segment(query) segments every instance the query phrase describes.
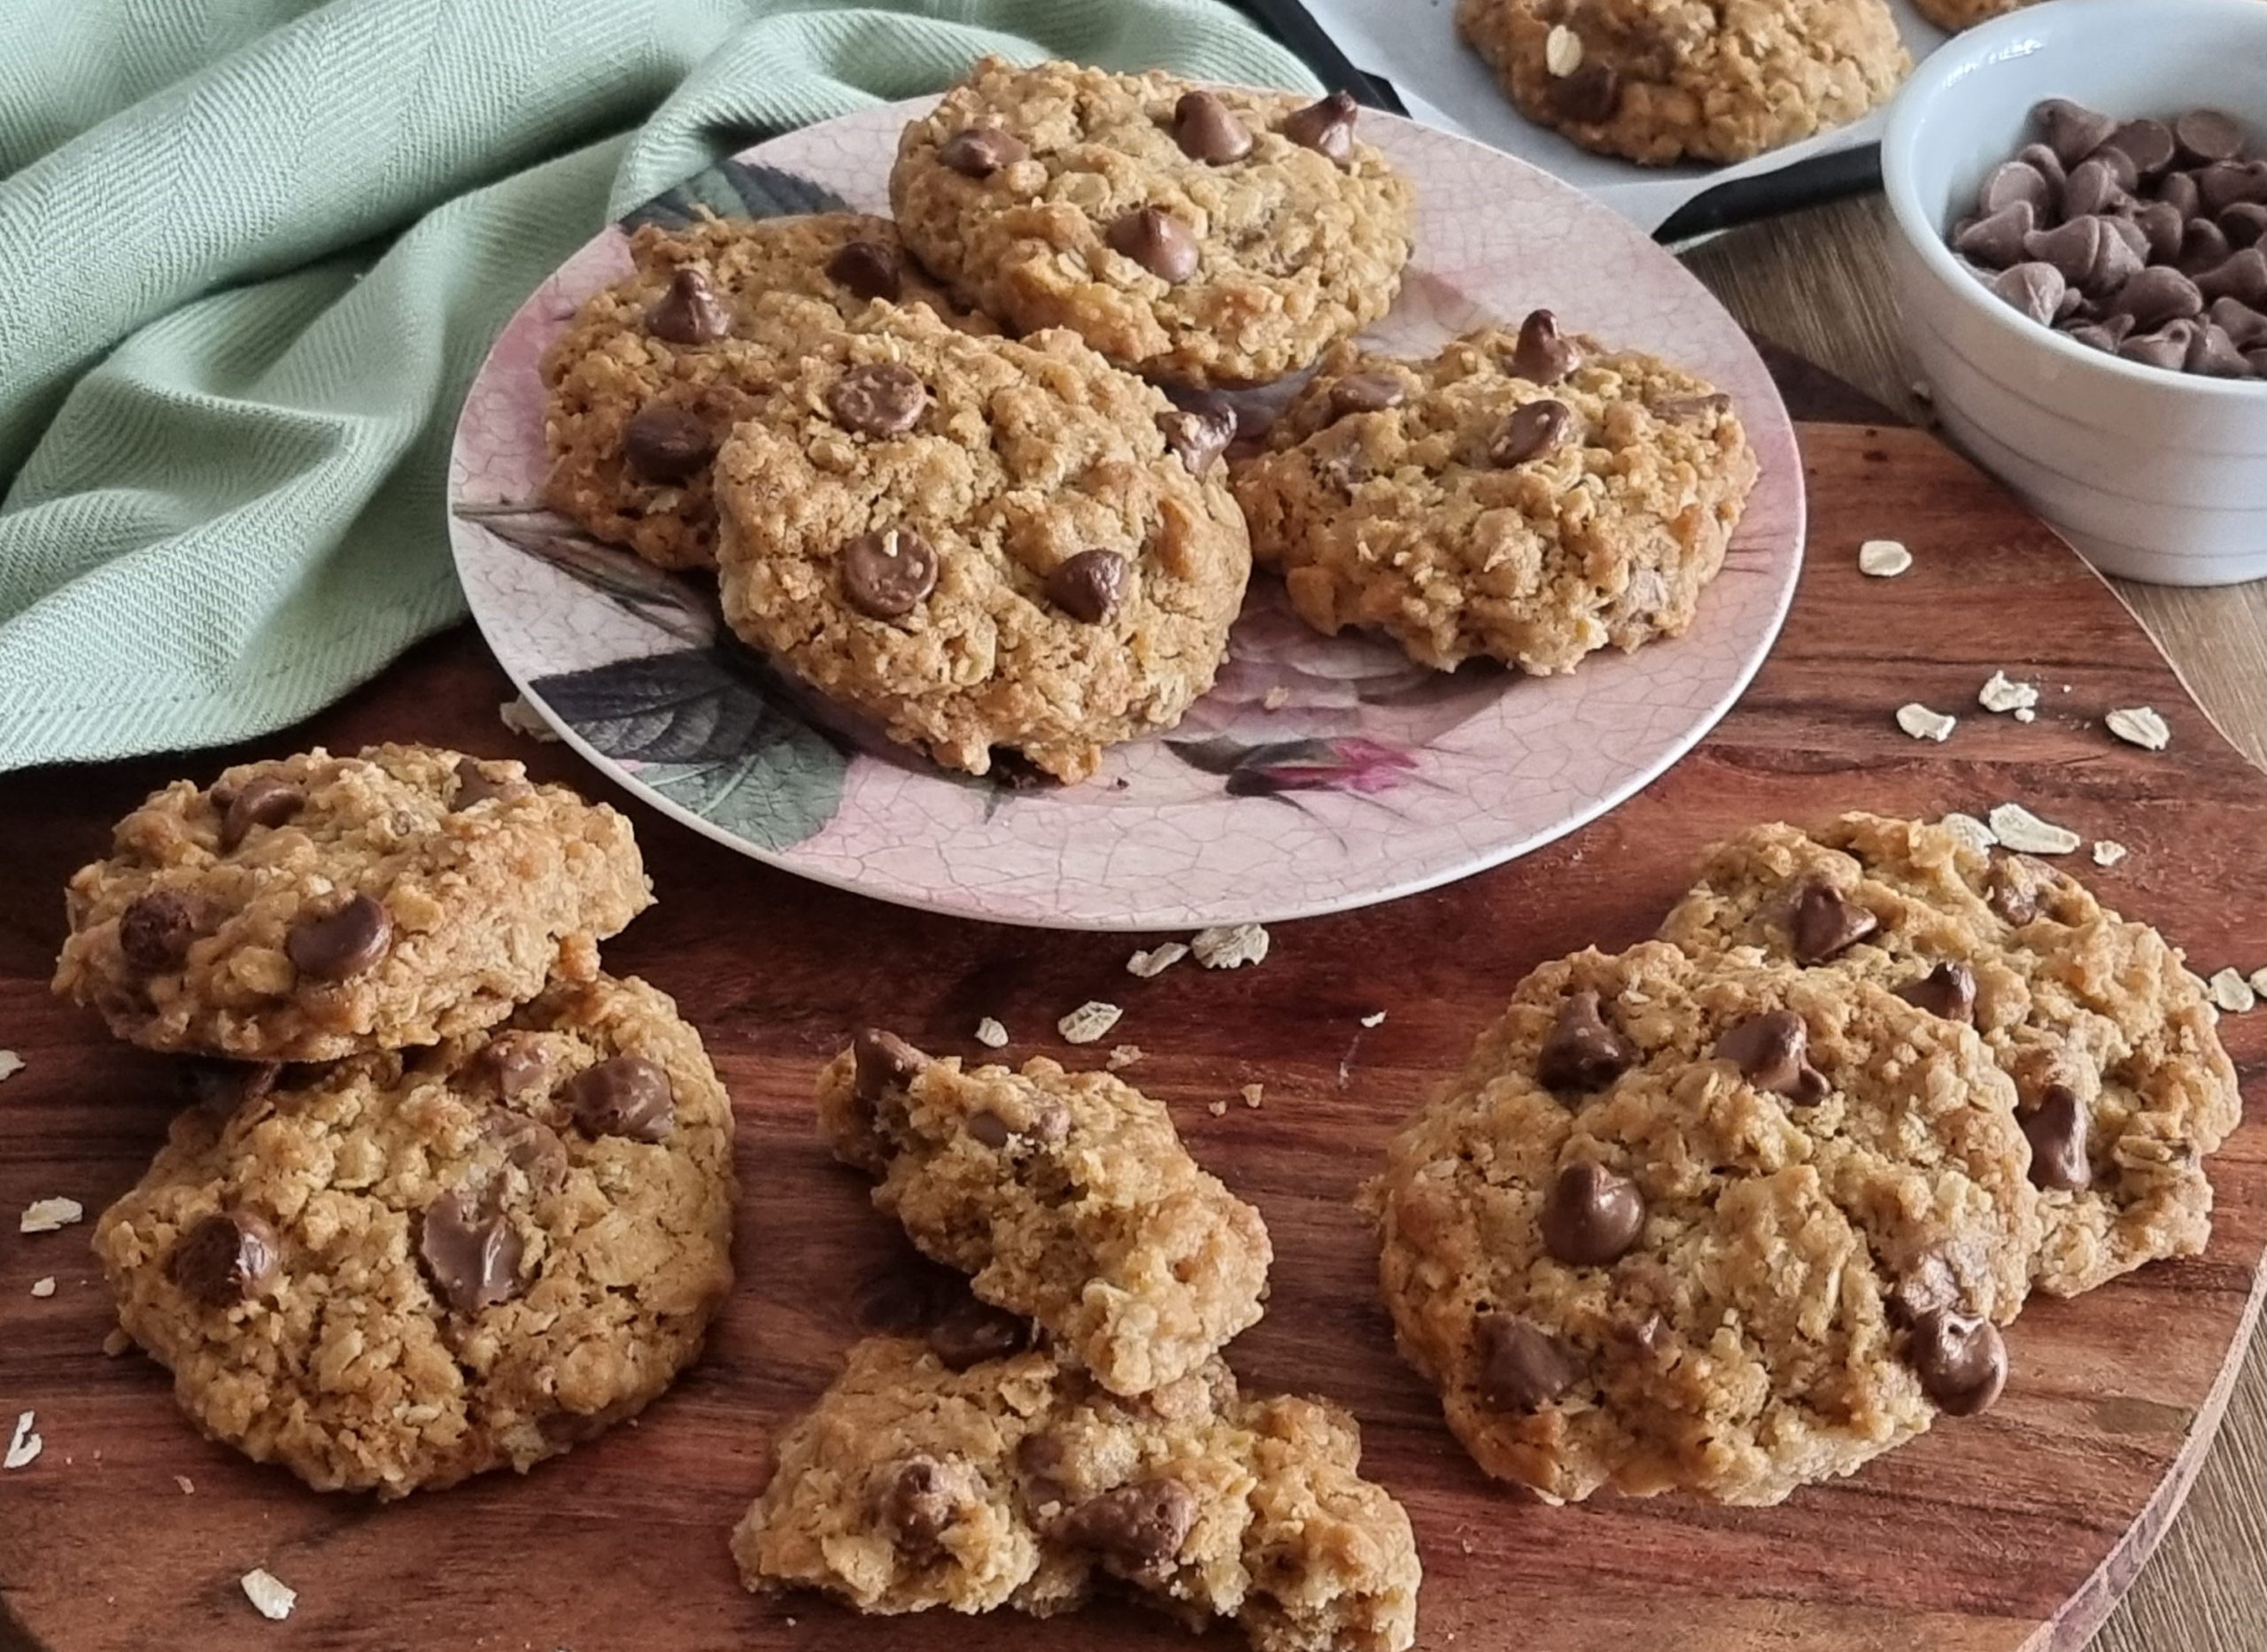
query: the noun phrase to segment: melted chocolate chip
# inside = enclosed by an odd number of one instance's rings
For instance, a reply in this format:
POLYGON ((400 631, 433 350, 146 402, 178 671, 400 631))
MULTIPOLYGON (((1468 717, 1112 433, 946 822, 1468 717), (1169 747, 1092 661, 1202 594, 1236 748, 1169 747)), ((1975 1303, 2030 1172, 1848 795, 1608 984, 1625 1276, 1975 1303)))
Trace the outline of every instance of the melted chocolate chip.
POLYGON ((1119 607, 1127 581, 1129 566, 1125 558, 1105 550, 1088 550, 1068 558, 1049 574, 1045 589, 1049 600, 1070 617, 1084 623, 1100 623, 1109 619, 1119 607))
POLYGON ((1611 120, 1620 106, 1622 87, 1619 73, 1606 63, 1586 63, 1572 73, 1550 82, 1552 100, 1564 118, 1577 123, 1598 124, 1611 120))
POLYGON ((674 1094, 668 1073, 659 1063, 640 1055, 623 1054, 602 1061, 576 1074, 564 1087, 563 1104, 578 1127, 590 1136, 615 1135, 646 1142, 658 1142, 668 1139, 674 1126, 674 1094))
POLYGON ((1010 1356, 1025 1349, 1032 1336, 1028 1324, 1017 1316, 986 1303, 967 1298, 946 1313, 926 1333, 927 1349, 952 1371, 963 1371, 986 1361, 1010 1356))
POLYGON ((860 536, 844 544, 841 558, 841 579, 845 597, 851 606, 870 617, 885 620, 901 619, 919 606, 934 591, 940 570, 935 550, 923 536, 909 529, 894 529, 860 536))
POLYGON ((2030 1180, 2042 1189, 2077 1191, 2088 1187, 2093 1178, 2089 1144, 2090 1119, 2085 1105, 2074 1089, 2059 1082, 2046 1085, 2035 1106, 2017 1117, 2031 1146, 2030 1180))
POLYGON ((949 169, 972 178, 986 178, 1001 168, 1029 157, 1029 148, 1020 140, 997 127, 972 127, 958 132, 945 141, 939 150, 938 159, 949 169))
POLYGON ((1832 1086, 1809 1062, 1807 1049, 1808 1029, 1799 1014, 1783 1009, 1762 1014, 1736 1024, 1720 1038, 1713 1052, 1717 1058, 1732 1062, 1754 1089, 1779 1095, 1801 1106, 1815 1105, 1828 1095, 1832 1086))
POLYGON ((843 245, 829 260, 824 269, 827 276, 858 299, 896 301, 902 291, 902 273, 899 258, 889 247, 871 240, 854 240, 843 245))
POLYGON ((1342 166, 1350 160, 1353 151, 1353 139, 1358 108, 1351 96, 1343 91, 1334 91, 1315 104, 1301 107, 1285 118, 1281 129, 1283 135, 1297 145, 1316 151, 1342 166))
POLYGON ((852 433, 874 436, 898 436, 916 427, 929 401, 927 387, 917 374, 900 364, 884 363, 856 366, 845 372, 825 393, 828 410, 836 422, 852 433))
POLYGON ((366 894, 357 894, 337 909, 326 915, 301 917, 288 932, 285 951, 300 975, 321 981, 341 981, 368 971, 388 953, 392 936, 392 921, 387 908, 366 894))
POLYGON ((169 1270, 174 1282, 188 1295, 211 1307, 225 1307, 259 1296, 273 1283, 280 1267, 280 1249, 276 1233, 266 1221, 249 1211, 218 1211, 199 1220, 178 1240, 170 1258, 169 1270))
POLYGON ((451 800, 452 811, 465 811, 482 802, 493 799, 509 801, 529 795, 535 789, 525 778, 510 775, 491 776, 486 767, 469 759, 460 761, 454 773, 455 784, 451 800))
POLYGON ((1879 921, 1871 911, 1853 902, 1830 884, 1818 881, 1807 882, 1796 892, 1790 920, 1792 954, 1796 962, 1807 967, 1825 963, 1879 929, 1879 921))
POLYGON ((1065 1515, 1056 1533, 1060 1540, 1097 1552, 1123 1567, 1137 1572, 1159 1570, 1178 1556, 1197 1517, 1196 1497, 1179 1479, 1160 1476, 1121 1486, 1086 1500, 1065 1515))
POLYGON ((1572 410, 1557 399, 1546 398, 1524 405, 1513 413, 1489 444, 1487 456, 1492 465, 1506 468, 1517 467, 1551 452, 1565 441, 1572 423, 1572 410))
POLYGON ((1209 470, 1236 436, 1239 420, 1234 406, 1224 398, 1207 391, 1193 396, 1173 410, 1157 415, 1156 422, 1167 444, 1192 475, 1201 476, 1209 470))
POLYGON ((1355 414, 1381 412, 1401 405, 1406 397, 1406 387, 1397 376, 1382 373, 1359 373, 1339 379, 1331 385, 1328 401, 1329 416, 1333 421, 1355 414))
POLYGON ((1556 1177, 1544 1201, 1539 1225, 1545 1250, 1557 1260, 1576 1266, 1598 1266, 1614 1262, 1634 1247, 1642 1230, 1645 1214, 1644 1198, 1632 1182, 1596 1163, 1582 1162, 1567 1166, 1556 1177))
POLYGON ((549 1061, 541 1044, 530 1034, 509 1031, 495 1036, 481 1053, 480 1067, 495 1084, 499 1095, 507 1099, 549 1090, 549 1061))
POLYGON ((1576 369, 1584 359, 1581 345, 1561 334, 1554 313, 1546 308, 1531 312, 1523 323, 1510 362, 1513 373, 1544 385, 1557 382, 1576 369))
POLYGON ((233 793, 228 803, 218 835, 219 846, 225 854, 237 849, 255 827, 272 828, 287 822, 304 808, 307 798, 302 787, 271 776, 260 776, 247 781, 233 793))
POLYGON ((860 1100, 870 1104, 879 1100, 886 1091, 905 1086, 927 1065, 927 1056, 893 1032, 878 1029, 865 1029, 853 1038, 854 1092, 860 1100))
POLYGON ((437 1199, 422 1214, 418 1243, 419 1254, 440 1298, 454 1312, 469 1313, 516 1297, 521 1288, 518 1274, 523 1244, 500 1211, 480 1208, 455 1191, 437 1199))
POLYGON ((949 1463, 922 1454, 880 1471, 882 1476, 877 1510, 899 1546, 917 1552, 930 1551, 971 1503, 978 1478, 969 1465, 956 1460, 949 1463))
POLYGON ((1477 1378, 1479 1398, 1491 1409, 1512 1413, 1529 1413, 1557 1399, 1572 1386, 1579 1372, 1566 1347, 1528 1320, 1510 1314, 1490 1313, 1480 1316, 1474 1328, 1480 1364, 1477 1378))
POLYGON ((1582 991, 1571 994, 1561 1007, 1554 1026, 1538 1051, 1536 1078, 1545 1087, 1561 1092, 1585 1093, 1603 1089, 1637 1061, 1635 1046, 1602 1019, 1599 993, 1582 991))
POLYGON ((624 462, 633 475, 650 482, 670 484, 683 482, 700 471, 714 457, 717 440, 703 421, 684 409, 657 405, 642 409, 624 424, 622 443, 624 462))
POLYGON ((1897 996, 1939 1017, 1973 1024, 1977 989, 1973 971, 1966 963, 1949 960, 1937 964, 1928 974, 1897 989, 1897 996))
POLYGON ((1216 94, 1197 89, 1183 95, 1176 104, 1173 126, 1175 140, 1185 155, 1214 166, 1231 163, 1247 157, 1255 144, 1252 134, 1216 94))
POLYGON ((492 1109, 483 1120, 483 1132, 498 1143, 507 1161, 520 1170, 538 1193, 552 1193, 563 1184, 570 1164, 568 1150, 555 1131, 537 1119, 502 1108, 492 1109))
POLYGON ((1997 1328, 1985 1318, 1965 1316, 1947 1308, 1935 1308, 1918 1316, 1912 1325, 1906 1355, 1927 1394, 1947 1416, 1969 1417, 1988 1409, 2001 1393, 2008 1372, 2005 1344, 1997 1328))
POLYGON ((1110 224, 1104 236, 1110 247, 1168 283, 1179 284, 1195 274, 1200 264, 1200 250, 1195 237, 1187 225, 1163 209, 1154 206, 1142 206, 1126 212, 1110 224))
POLYGON ((696 266, 683 266, 676 271, 665 293, 645 313, 646 331, 663 341, 682 345, 695 345, 720 340, 730 332, 730 316, 704 272, 696 266))
POLYGON ((195 909, 188 897, 174 890, 159 889, 138 897, 123 910, 117 923, 118 945, 126 963, 136 971, 150 975, 170 970, 181 965, 197 933, 195 909))

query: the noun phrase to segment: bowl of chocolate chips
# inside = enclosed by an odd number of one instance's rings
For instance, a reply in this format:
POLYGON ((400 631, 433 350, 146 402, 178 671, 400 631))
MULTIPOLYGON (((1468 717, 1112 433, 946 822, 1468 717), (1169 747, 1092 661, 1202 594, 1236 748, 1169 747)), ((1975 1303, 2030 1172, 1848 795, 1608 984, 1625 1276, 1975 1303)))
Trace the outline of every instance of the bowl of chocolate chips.
POLYGON ((2267 0, 2060 0, 2016 12, 1955 39, 1914 75, 1892 114, 1882 150, 1905 328, 1914 359, 1946 432, 2105 572, 2167 583, 2217 584, 2267 575, 2267 0))

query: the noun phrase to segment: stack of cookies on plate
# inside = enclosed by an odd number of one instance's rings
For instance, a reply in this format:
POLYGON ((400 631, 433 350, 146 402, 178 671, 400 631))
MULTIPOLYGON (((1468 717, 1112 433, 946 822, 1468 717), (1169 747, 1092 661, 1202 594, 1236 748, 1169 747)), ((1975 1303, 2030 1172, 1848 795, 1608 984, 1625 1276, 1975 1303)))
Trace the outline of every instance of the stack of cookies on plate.
POLYGON ((732 1123, 729 1102, 695 1031, 651 985, 601 973, 597 948, 652 900, 631 824, 613 809, 527 779, 520 763, 389 745, 343 758, 322 752, 229 768, 210 788, 174 782, 119 823, 111 856, 74 876, 56 991, 98 1010, 120 1038, 179 1056, 200 1102, 182 1114, 145 1177, 103 1216, 95 1238, 126 1335, 173 1371, 179 1402, 206 1433, 318 1486, 398 1496, 507 1465, 522 1471, 642 1409, 693 1358, 731 1283, 732 1123))
POLYGON ((907 1329, 856 1344, 834 1386, 777 1441, 775 1473, 736 1532, 732 1549, 750 1588, 819 1587, 870 1613, 1008 1608, 1043 1615, 1071 1610, 1107 1585, 1201 1625, 1232 1617, 1262 1652, 1400 1652, 1412 1644, 1420 1571, 1408 1516, 1382 1488, 1358 1477, 1359 1436, 1351 1416, 1319 1400, 1242 1395, 1220 1349, 1259 1318, 1273 1249, 1258 1213, 1189 1158, 1164 1106, 1106 1073, 1073 1074, 1042 1058, 1015 1070, 930 1058, 888 1032, 867 1031, 822 1072, 817 1091, 821 1128, 838 1157, 875 1178, 873 1198, 929 1259, 969 1278, 907 1329))
POLYGON ((589 300, 545 358, 551 504, 592 532, 669 569, 714 567, 731 629, 828 699, 948 767, 982 775, 999 763, 1073 783, 1092 774, 1108 745, 1172 728, 1215 679, 1255 561, 1282 571, 1296 610, 1321 631, 1376 630, 1439 669, 1483 657, 1532 673, 1566 671, 1591 652, 1682 633, 1722 558, 1756 471, 1739 419, 1713 386, 1652 358, 1561 332, 1548 311, 1480 326, 1427 360, 1389 359, 1350 342, 1391 308, 1412 246, 1413 191, 1386 156, 1361 137, 1355 104, 1050 64, 1024 69, 990 59, 904 131, 888 184, 895 220, 842 213, 638 229, 629 246, 635 272, 589 300), (1268 429, 1250 390, 1315 369, 1268 429))
POLYGON ((1383 1288, 1405 1355, 1440 1388, 1449 1424, 1486 1471, 1555 1501, 1680 1490, 1734 1503, 1775 1503, 1801 1484, 1846 1473, 1947 1417, 1983 1412, 2023 1373, 2002 1335, 2032 1289, 2072 1297, 2155 1259, 2201 1252, 2213 1198, 2203 1162, 2239 1121, 2240 1094, 2202 985, 2155 929, 2120 918, 2066 874, 1943 826, 1853 814, 1812 836, 1783 824, 1753 829, 1713 848, 1655 939, 1614 957, 1587 951, 1531 973, 1451 1083, 1403 1129, 1368 1195, 1381 1224, 1383 1288))

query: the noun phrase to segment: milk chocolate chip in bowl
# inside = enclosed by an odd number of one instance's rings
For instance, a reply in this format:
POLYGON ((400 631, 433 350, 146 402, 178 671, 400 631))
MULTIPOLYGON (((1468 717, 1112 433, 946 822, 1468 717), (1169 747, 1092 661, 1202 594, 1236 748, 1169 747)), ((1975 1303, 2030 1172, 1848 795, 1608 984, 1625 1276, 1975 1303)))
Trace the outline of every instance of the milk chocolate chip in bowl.
POLYGON ((255 827, 272 828, 288 822, 306 807, 306 793, 301 787, 272 776, 259 776, 248 780, 228 799, 217 841, 223 853, 230 853, 241 845, 255 827))
POLYGON ((664 484, 680 482, 697 474, 713 459, 717 441, 703 420, 683 409, 663 405, 645 407, 625 423, 623 435, 623 454, 629 469, 646 481, 664 484))
POLYGON ((884 620, 898 619, 912 612, 934 590, 940 568, 935 551, 924 537, 909 529, 896 529, 858 536, 843 547, 841 574, 844 594, 851 606, 870 617, 884 620))
POLYGON ((1215 166, 1228 164, 1247 157, 1255 143, 1251 133, 1216 94, 1198 89, 1184 94, 1176 104, 1173 128, 1177 144, 1188 158, 1215 166))
POLYGON ((190 899, 176 891, 159 889, 138 897, 127 907, 118 921, 117 931, 120 951, 128 966, 146 975, 173 970, 182 962, 196 935, 196 915, 190 899))
POLYGON ((1897 989, 1897 996, 1942 1018, 1973 1023, 1976 1001, 1976 980, 1971 968, 1955 960, 1938 963, 1926 975, 1897 989))
POLYGON ((1830 1092, 1832 1085, 1809 1061, 1807 1046, 1808 1029, 1799 1014, 1783 1008, 1753 1016, 1729 1029, 1719 1039, 1713 1052, 1715 1057, 1733 1063, 1754 1089, 1778 1095, 1800 1106, 1814 1106, 1830 1092))
POLYGON ((2088 1187, 2093 1180, 2089 1149, 2090 1121, 2085 1105, 2073 1088, 2060 1083, 2047 1084, 2035 1107, 2019 1115, 2018 1121, 2031 1146, 2030 1179, 2037 1186, 2046 1190, 2077 1191, 2088 1187))
POLYGON ((1122 1486, 1085 1500, 1065 1516, 1055 1533, 1060 1540, 1095 1551, 1136 1572, 1156 1571, 1168 1566, 1176 1557, 1196 1520, 1197 1500, 1183 1483, 1168 1476, 1158 1476, 1122 1486))
POLYGON ((1969 1417, 1988 1409, 2002 1393, 2008 1373, 2007 1354, 2000 1331, 1987 1319, 1963 1316, 1946 1307, 1919 1314, 1910 1328, 1907 1356, 1928 1396, 1948 1416, 1969 1417))
POLYGON ((954 135, 940 146, 937 158, 948 168, 970 178, 985 179, 999 169, 1027 158, 1030 151, 1025 143, 997 127, 971 127, 954 135))
POLYGON ((646 1057, 624 1054, 597 1063, 576 1074, 564 1087, 563 1101, 571 1117, 584 1132, 593 1137, 613 1135, 650 1143, 667 1139, 674 1124, 673 1091, 666 1069, 646 1057))
POLYGON ((829 412, 838 424, 855 434, 878 436, 900 435, 914 428, 929 402, 927 388, 919 376, 901 364, 879 363, 852 367, 829 389, 826 398, 829 412))
POLYGON ((691 346, 722 339, 730 330, 730 317, 704 272, 696 267, 687 266, 677 270, 662 297, 646 313, 646 331, 666 342, 691 346))
POLYGON ((1578 1266, 1601 1266, 1619 1259, 1635 1245, 1644 1225, 1645 1204, 1634 1183, 1598 1164, 1585 1162, 1567 1166, 1560 1171, 1545 1196, 1539 1224, 1546 1252, 1559 1261, 1578 1266))
POLYGON ((251 1299, 264 1293, 273 1283, 280 1269, 280 1248, 275 1231, 265 1220, 247 1210, 219 1211, 201 1218, 179 1239, 170 1258, 169 1271, 174 1281, 186 1294, 211 1307, 222 1308, 251 1299))
POLYGON ((1636 1062, 1637 1054, 1631 1043, 1602 1019, 1600 995, 1593 991, 1580 991, 1569 995, 1537 1054, 1536 1072, 1537 1082, 1558 1092, 1586 1093, 1604 1089, 1636 1062))
POLYGON ((1555 314, 1546 308, 1532 312, 1522 324, 1510 365, 1513 374, 1543 384, 1558 382, 1577 368, 1583 359, 1581 347, 1560 332, 1555 314))
POLYGON ((1795 894, 1790 920, 1792 956, 1797 963, 1808 967, 1827 962, 1878 930, 1880 922, 1869 910, 1853 902, 1830 884, 1814 881, 1805 883, 1795 894))
POLYGON ((1477 1386, 1480 1400, 1492 1409, 1510 1413, 1530 1413, 1559 1397, 1573 1385, 1579 1372, 1565 1346, 1526 1319, 1511 1314, 1485 1313, 1477 1319, 1474 1330, 1479 1363, 1477 1386))
POLYGON ((1342 166, 1351 159, 1358 105, 1350 95, 1342 90, 1333 92, 1316 103, 1295 111, 1284 120, 1281 131, 1294 143, 1314 151, 1342 166))
POLYGON ((825 273, 832 280, 859 299, 895 301, 901 294, 902 281, 899 258, 886 245, 869 240, 855 240, 843 245, 825 265, 825 273))
POLYGON ((286 954, 301 975, 322 981, 342 981, 368 971, 383 959, 391 946, 393 923, 385 907, 366 894, 357 894, 337 909, 325 915, 301 917, 286 937, 286 954))
POLYGON ((1164 281, 1174 284, 1187 281, 1197 272, 1201 253, 1195 235, 1181 220, 1157 206, 1142 206, 1124 213, 1109 227, 1105 238, 1111 248, 1164 281))
POLYGON ((454 1312, 469 1313, 510 1300, 521 1293, 518 1271, 524 1246, 500 1210, 483 1208, 459 1191, 444 1194, 426 1208, 420 1224, 419 1254, 441 1300, 454 1312))
POLYGON ((1100 623, 1110 618, 1120 606, 1128 575, 1128 565, 1125 558, 1105 550, 1088 550, 1068 558, 1053 570, 1047 580, 1047 594, 1051 603, 1075 620, 1090 624, 1100 623))

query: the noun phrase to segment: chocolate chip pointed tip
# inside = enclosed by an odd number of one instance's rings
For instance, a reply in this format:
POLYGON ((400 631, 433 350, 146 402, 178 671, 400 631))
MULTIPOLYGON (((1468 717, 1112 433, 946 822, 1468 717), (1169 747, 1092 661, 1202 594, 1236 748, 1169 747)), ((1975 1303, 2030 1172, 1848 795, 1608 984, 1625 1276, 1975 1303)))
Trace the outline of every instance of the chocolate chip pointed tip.
POLYGON ((1816 879, 1806 881, 1795 892, 1790 915, 1791 953, 1796 962, 1807 968, 1829 961, 1879 930, 1880 922, 1874 913, 1853 900, 1833 884, 1816 879))
POLYGON ((984 180, 1001 169, 1028 158, 1031 151, 1021 139, 996 126, 973 126, 956 133, 943 143, 937 154, 940 163, 951 170, 973 179, 984 180))
POLYGON ((1712 1052, 1715 1058, 1731 1062, 1753 1089, 1779 1096, 1799 1106, 1814 1106, 1831 1092, 1830 1082, 1810 1063, 1807 1024, 1799 1014, 1784 1008, 1752 1015, 1734 1024, 1721 1036, 1712 1052))
POLYGON ((1282 135, 1294 143, 1316 151, 1342 166, 1351 159, 1358 105, 1350 94, 1337 89, 1315 103, 1293 111, 1282 122, 1282 135))
POLYGON ((1950 960, 1937 963, 1927 974, 1896 989, 1897 996, 1941 1018, 1973 1023, 1977 998, 1977 984, 1973 969, 1963 961, 1950 960))
POLYGON ((906 1085, 927 1065, 929 1057, 898 1035, 884 1029, 867 1028, 855 1034, 852 1046, 855 1091, 860 1100, 870 1103, 878 1100, 886 1091, 906 1085))
POLYGON ((647 332, 667 343, 694 346, 723 338, 731 329, 731 317, 706 273, 697 266, 686 266, 677 269, 662 296, 647 310, 645 320, 647 332))
POLYGON ((1202 251, 1194 232, 1180 219, 1160 206, 1147 205, 1130 210, 1113 221, 1104 234, 1108 246, 1168 284, 1184 283, 1198 272, 1202 251))
POLYGON ((1212 166, 1224 166, 1246 158, 1256 143, 1251 132, 1216 93, 1197 88, 1181 96, 1176 105, 1172 129, 1178 145, 1188 158, 1212 166))

